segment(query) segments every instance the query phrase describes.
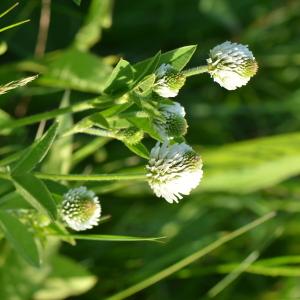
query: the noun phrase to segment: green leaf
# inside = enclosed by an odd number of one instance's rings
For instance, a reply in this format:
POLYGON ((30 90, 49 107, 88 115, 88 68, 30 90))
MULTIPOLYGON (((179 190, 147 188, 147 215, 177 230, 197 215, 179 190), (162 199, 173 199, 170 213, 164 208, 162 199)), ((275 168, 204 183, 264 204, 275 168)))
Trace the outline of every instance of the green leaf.
MULTIPOLYGON (((130 236, 110 235, 100 235, 94 234, 96 235, 88 234, 71 234, 67 236, 78 240, 82 240, 99 241, 105 241, 128 242, 133 241, 131 242, 142 241, 159 241, 165 238, 166 237, 136 237, 130 236)), ((54 236, 65 237, 62 235, 56 235, 54 236)))
POLYGON ((23 174, 31 171, 45 156, 53 143, 57 133, 58 124, 54 123, 44 135, 31 146, 28 148, 22 157, 19 161, 12 169, 12 174, 23 174))
POLYGON ((109 128, 109 124, 105 118, 104 118, 102 113, 100 112, 90 115, 87 119, 93 124, 91 125, 96 125, 100 127, 107 128, 109 128))
POLYGON ((40 84, 57 88, 59 87, 65 89, 71 89, 79 91, 95 93, 100 93, 102 90, 107 78, 111 72, 111 66, 104 62, 104 60, 90 53, 80 51, 76 49, 69 49, 62 52, 48 55, 45 60, 46 72, 36 81, 40 84))
POLYGON ((28 230, 26 226, 21 223, 18 219, 6 212, 0 210, 0 226, 4 233, 7 239, 11 244, 12 246, 18 253, 21 256, 29 263, 34 266, 39 267, 40 263, 37 247, 34 240, 33 236, 28 230))
POLYGON ((159 141, 162 141, 162 139, 157 131, 154 129, 152 121, 148 116, 148 118, 136 117, 127 117, 128 121, 130 122, 137 127, 141 129, 147 133, 153 138, 159 141))
POLYGON ((116 105, 112 106, 112 107, 105 110, 100 113, 106 118, 109 118, 119 114, 124 111, 128 109, 128 108, 132 106, 132 103, 123 103, 125 104, 116 105))
POLYGON ((73 0, 73 2, 79 6, 80 6, 81 2, 81 0, 73 0))
POLYGON ((268 187, 272 186, 284 180, 300 173, 300 133, 287 134, 264 138, 257 139, 220 147, 218 149, 206 151, 201 153, 205 164, 205 175, 202 182, 197 189, 199 191, 227 191, 241 193, 246 193, 268 187))
POLYGON ((2 210, 17 209, 30 209, 33 207, 26 201, 25 201, 23 197, 19 195, 16 191, 13 191, 0 198, 0 206, 2 210))
POLYGON ((156 78, 154 74, 152 74, 147 76, 135 87, 135 91, 142 97, 148 95, 152 90, 153 84, 154 86, 155 80, 156 78))
POLYGON ((258 226, 266 222, 275 217, 275 213, 271 212, 237 229, 222 236, 213 242, 189 255, 181 259, 169 266, 152 275, 137 283, 111 296, 106 300, 121 300, 133 295, 142 290, 149 287, 154 284, 170 276, 200 259, 227 243, 248 232, 254 229, 258 226))
POLYGON ((136 78, 135 83, 139 83, 142 79, 148 75, 153 74, 158 65, 161 55, 161 51, 159 51, 156 55, 151 58, 136 64, 133 66, 136 73, 135 76, 136 78))
MULTIPOLYGON (((66 136, 62 136, 65 131, 69 128, 72 128, 73 124, 72 113, 65 113, 65 114, 57 117, 56 120, 59 123, 57 131, 58 138, 54 141, 47 157, 46 161, 43 162, 42 171, 49 173, 54 173, 67 174, 71 166, 71 162, 73 146, 73 139, 72 135, 66 136)), ((64 108, 70 106, 70 90, 66 90, 61 101, 60 108, 64 108)))
POLYGON ((35 267, 29 264, 20 256, 14 251, 8 251, 10 252, 5 254, 5 261, 1 264, 0 273, 0 300, 17 300, 34 299, 33 296, 34 291, 38 290, 42 284, 49 273, 50 266, 44 263, 38 268, 35 267))
POLYGON ((148 160, 150 155, 148 149, 141 143, 143 142, 139 142, 139 143, 133 145, 126 143, 124 143, 129 150, 130 150, 139 156, 148 160))
MULTIPOLYGON (((187 46, 175 49, 162 54, 159 58, 158 63, 157 61, 156 66, 159 66, 164 63, 172 65, 172 67, 178 71, 182 70, 187 64, 191 58, 195 51, 197 47, 196 45, 190 45, 192 46, 187 46)), ((133 66, 137 73, 143 72, 141 71, 148 66, 157 55, 152 58, 145 60, 134 65, 133 66)), ((151 71, 154 72, 154 70, 151 71)))
POLYGON ((94 126, 97 126, 103 128, 109 128, 109 124, 105 118, 103 116, 101 112, 98 112, 84 118, 81 120, 76 124, 70 130, 66 132, 66 135, 69 135, 80 132, 84 132, 85 130, 90 128, 94 126))
POLYGON ((51 219, 55 219, 57 214, 56 206, 54 201, 49 191, 46 186, 42 181, 31 174, 25 174, 27 175, 13 176, 11 177, 12 181, 15 186, 18 193, 27 201, 34 207, 42 213, 49 215, 51 219))
POLYGON ((112 72, 105 85, 104 84, 103 92, 107 94, 112 94, 126 92, 128 91, 133 83, 134 75, 134 70, 132 66, 131 66, 129 62, 123 59, 120 59, 120 60, 112 72))
POLYGON ((43 284, 35 293, 33 298, 36 300, 42 300, 49 299, 62 300, 72 296, 77 296, 86 292, 90 289, 95 285, 97 281, 97 277, 93 275, 84 268, 83 265, 67 257, 60 255, 55 255, 51 260, 51 271, 49 275, 43 284))
POLYGON ((90 5, 88 13, 85 19, 84 25, 80 29, 75 38, 74 42, 74 46, 78 49, 84 51, 89 49, 98 42, 101 38, 102 28, 110 28, 112 21, 111 22, 112 10, 112 0, 92 0, 90 5))

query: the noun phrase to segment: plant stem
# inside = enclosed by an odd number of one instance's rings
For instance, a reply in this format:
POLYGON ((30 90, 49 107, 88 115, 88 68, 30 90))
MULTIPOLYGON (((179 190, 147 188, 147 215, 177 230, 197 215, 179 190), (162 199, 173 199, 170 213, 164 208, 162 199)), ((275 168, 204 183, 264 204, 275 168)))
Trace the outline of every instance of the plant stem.
POLYGON ((33 174, 40 179, 47 179, 56 181, 60 180, 65 181, 101 181, 120 180, 146 180, 146 175, 144 174, 94 174, 90 175, 78 174, 53 174, 39 173, 37 172, 33 174))
MULTIPOLYGON (((147 179, 146 174, 89 174, 91 175, 85 174, 52 174, 37 172, 32 173, 38 178, 42 179, 46 179, 56 181, 106 181, 137 180, 146 181, 147 179)), ((7 173, 0 172, 0 178, 10 180, 10 175, 7 173)))
POLYGON ((30 21, 28 18, 27 20, 21 21, 10 25, 2 28, 0 28, 0 32, 6 31, 7 30, 18 26, 28 22, 30 21))
POLYGON ((200 66, 185 70, 184 69, 181 73, 187 77, 188 77, 204 73, 208 71, 208 66, 206 65, 202 66, 200 66))
POLYGON ((1 125, 0 123, 1 127, 0 132, 6 129, 10 129, 24 126, 36 123, 41 121, 50 119, 66 113, 73 112, 78 112, 94 108, 90 101, 82 103, 81 103, 77 103, 64 108, 61 108, 46 112, 27 117, 17 120, 12 120, 4 122, 1 125))

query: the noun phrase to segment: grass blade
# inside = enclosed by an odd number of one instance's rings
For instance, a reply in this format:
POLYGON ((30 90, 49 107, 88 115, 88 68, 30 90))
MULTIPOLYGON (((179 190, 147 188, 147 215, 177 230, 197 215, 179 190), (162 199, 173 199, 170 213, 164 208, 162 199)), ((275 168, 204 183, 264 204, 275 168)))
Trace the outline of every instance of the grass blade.
POLYGON ((220 238, 214 242, 194 253, 188 256, 174 264, 157 273, 134 285, 106 299, 109 300, 119 300, 124 299, 158 282, 171 275, 194 262, 199 259, 210 253, 219 247, 236 238, 250 231, 256 227, 275 217, 276 213, 275 212, 271 212, 267 214, 224 236, 220 238))

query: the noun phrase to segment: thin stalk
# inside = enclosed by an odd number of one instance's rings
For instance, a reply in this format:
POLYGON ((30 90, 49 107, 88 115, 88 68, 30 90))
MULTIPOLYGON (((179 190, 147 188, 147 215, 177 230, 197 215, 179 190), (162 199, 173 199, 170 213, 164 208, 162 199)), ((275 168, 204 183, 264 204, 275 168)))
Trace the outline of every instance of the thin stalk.
POLYGON ((200 66, 185 70, 184 69, 181 73, 187 77, 188 77, 204 73, 208 71, 208 66, 206 65, 202 66, 200 66))
MULTIPOLYGON (((147 178, 145 174, 90 174, 92 175, 84 174, 52 174, 37 172, 32 173, 38 178, 56 181, 105 181, 138 180, 145 181, 148 179, 147 178)), ((10 180, 10 175, 7 173, 0 172, 0 178, 10 180)))
POLYGON ((80 130, 79 132, 88 134, 101 137, 114 138, 115 138, 115 136, 111 131, 98 128, 87 128, 83 130, 80 130))
POLYGON ((271 212, 251 222, 228 234, 220 238, 214 242, 194 253, 186 257, 174 264, 153 275, 138 283, 110 297, 106 298, 106 300, 121 300, 133 295, 142 290, 158 282, 191 264, 223 245, 236 238, 240 236, 271 219, 277 214, 275 212, 271 212))
POLYGON ((7 9, 7 10, 0 14, 0 18, 1 18, 7 14, 17 6, 19 5, 19 2, 16 3, 7 9))
POLYGON ((0 32, 2 32, 9 29, 13 28, 28 22, 30 21, 30 19, 26 19, 28 20, 21 21, 5 27, 1 28, 0 27, 0 32))
POLYGON ((38 114, 31 116, 25 117, 21 119, 15 120, 11 120, 6 122, 2 122, 0 132, 5 129, 10 129, 20 127, 37 123, 44 120, 48 120, 64 114, 66 113, 73 112, 73 113, 82 111, 94 108, 90 101, 88 102, 74 104, 64 108, 61 108, 46 112, 38 114))
POLYGON ((57 181, 104 181, 119 180, 117 181, 124 180, 141 180, 143 181, 147 179, 146 175, 144 174, 93 174, 89 175, 85 174, 49 174, 37 172, 33 174, 40 179, 45 179, 57 181))

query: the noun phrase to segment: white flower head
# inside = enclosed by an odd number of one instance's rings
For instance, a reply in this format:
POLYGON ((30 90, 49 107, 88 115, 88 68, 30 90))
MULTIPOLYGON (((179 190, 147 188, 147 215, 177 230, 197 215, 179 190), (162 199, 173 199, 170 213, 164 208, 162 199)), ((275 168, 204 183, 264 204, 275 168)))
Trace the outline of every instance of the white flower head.
POLYGON ((247 45, 232 43, 227 41, 213 48, 210 52, 210 57, 207 61, 208 65, 208 71, 213 79, 221 86, 229 90, 234 90, 242 86, 247 84, 251 77, 255 75, 258 69, 258 65, 252 52, 249 50, 247 45))
POLYGON ((184 107, 177 102, 172 102, 172 104, 160 104, 159 110, 166 122, 161 121, 160 119, 154 120, 154 126, 163 139, 172 139, 176 137, 184 136, 187 132, 188 125, 185 116, 185 111, 184 107))
POLYGON ((203 175, 202 166, 202 161, 199 155, 188 145, 184 143, 170 145, 167 141, 160 145, 159 141, 151 151, 149 161, 146 167, 148 171, 147 175, 149 184, 156 196, 164 198, 167 202, 171 203, 175 202, 178 203, 179 199, 182 199, 182 195, 189 195, 192 189, 197 187, 203 175))
POLYGON ((68 226, 74 230, 79 231, 90 229, 94 226, 98 225, 101 213, 101 207, 99 201, 94 192, 89 190, 85 187, 80 187, 69 190, 63 197, 63 200, 61 206, 61 216, 68 226))
POLYGON ((157 80, 154 85, 153 91, 162 97, 166 98, 175 97, 177 96, 179 91, 185 83, 186 79, 186 77, 181 73, 175 70, 171 65, 167 64, 162 64, 156 71, 155 73, 157 80))

